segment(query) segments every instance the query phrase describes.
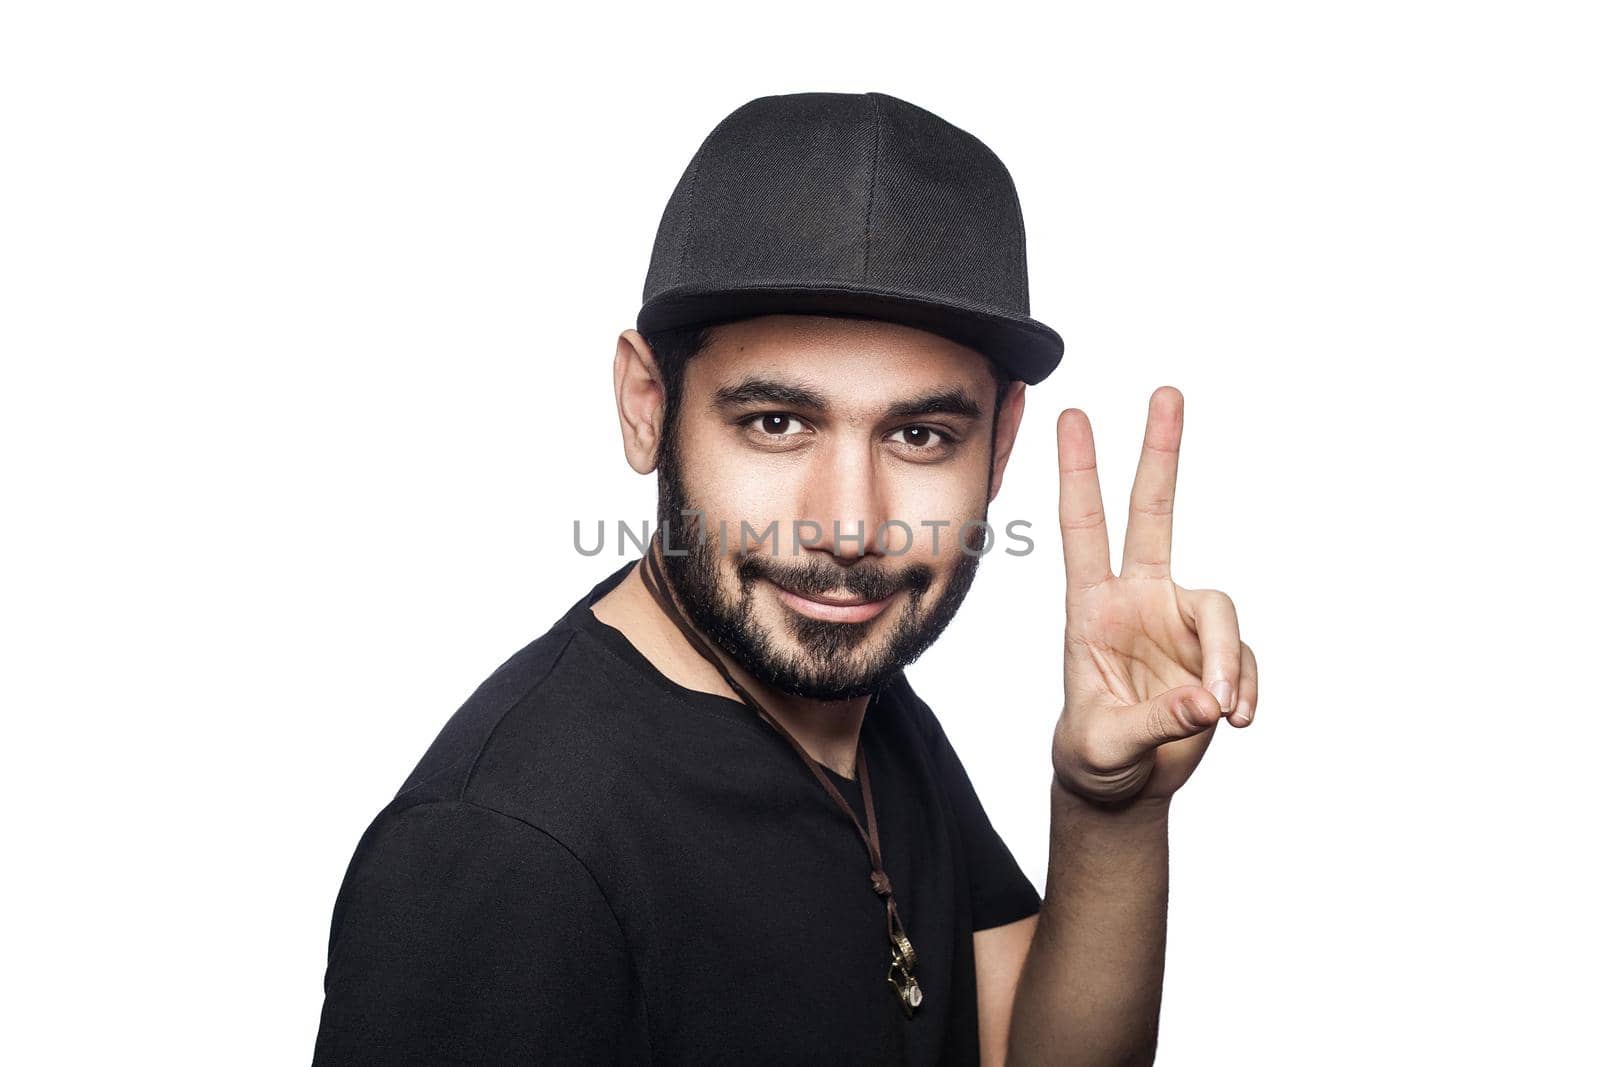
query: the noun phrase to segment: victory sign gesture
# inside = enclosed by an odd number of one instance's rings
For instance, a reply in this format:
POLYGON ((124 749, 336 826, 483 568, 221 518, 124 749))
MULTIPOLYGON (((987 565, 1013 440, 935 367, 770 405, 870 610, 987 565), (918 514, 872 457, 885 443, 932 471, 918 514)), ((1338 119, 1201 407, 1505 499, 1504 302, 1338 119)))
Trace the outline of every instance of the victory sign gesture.
POLYGON ((1169 856, 1167 838, 1170 799, 1196 769, 1220 721, 1245 728, 1257 707, 1257 669, 1253 653, 1241 640, 1233 601, 1220 591, 1185 589, 1171 579, 1172 522, 1184 397, 1173 387, 1159 388, 1150 399, 1143 448, 1133 485, 1121 570, 1113 574, 1091 428, 1083 411, 1069 408, 1058 417, 1059 511, 1066 571, 1065 703, 1054 734, 1050 857, 1046 890, 1016 988, 1005 1050, 991 1051, 987 1061, 1015 1067, 1036 1064, 1150 1064, 1155 1055, 1164 967, 1169 856))
POLYGON ((1151 396, 1143 447, 1131 495, 1121 572, 1113 574, 1091 427, 1084 412, 1069 408, 1058 417, 1059 512, 1066 572, 1065 705, 1053 738, 1053 764, 1062 788, 1087 800, 1116 807, 1139 800, 1166 801, 1193 774, 1222 718, 1240 729, 1252 722, 1257 704, 1257 669, 1253 652, 1242 642, 1232 599, 1218 590, 1188 590, 1171 579, 1172 521, 1183 419, 1183 397, 1174 387, 1163 387, 1151 396))

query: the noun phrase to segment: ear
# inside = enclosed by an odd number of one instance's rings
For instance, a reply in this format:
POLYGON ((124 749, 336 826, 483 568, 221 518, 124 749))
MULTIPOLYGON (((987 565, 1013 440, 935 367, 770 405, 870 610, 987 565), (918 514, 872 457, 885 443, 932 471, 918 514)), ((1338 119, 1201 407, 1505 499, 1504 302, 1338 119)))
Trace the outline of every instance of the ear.
POLYGON ((998 422, 995 435, 995 451, 992 466, 989 493, 990 503, 994 500, 1000 489, 1003 475, 1019 429, 1024 407, 1025 382, 1013 381, 1008 387, 996 416, 998 422))
POLYGON ((613 374, 617 408, 625 453, 629 464, 637 473, 647 474, 655 469, 665 413, 665 392, 653 352, 644 337, 634 329, 627 329, 619 336, 614 361, 613 374))

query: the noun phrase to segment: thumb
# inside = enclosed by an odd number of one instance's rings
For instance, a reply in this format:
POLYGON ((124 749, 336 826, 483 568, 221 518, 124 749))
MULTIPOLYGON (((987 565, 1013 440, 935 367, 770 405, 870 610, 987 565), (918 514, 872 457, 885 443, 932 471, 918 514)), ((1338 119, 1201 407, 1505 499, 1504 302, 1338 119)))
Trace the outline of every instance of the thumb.
POLYGON ((1172 689, 1137 707, 1142 713, 1137 720, 1143 724, 1145 745, 1151 747, 1197 735, 1216 725, 1223 713, 1215 696, 1202 686, 1194 685, 1172 689))

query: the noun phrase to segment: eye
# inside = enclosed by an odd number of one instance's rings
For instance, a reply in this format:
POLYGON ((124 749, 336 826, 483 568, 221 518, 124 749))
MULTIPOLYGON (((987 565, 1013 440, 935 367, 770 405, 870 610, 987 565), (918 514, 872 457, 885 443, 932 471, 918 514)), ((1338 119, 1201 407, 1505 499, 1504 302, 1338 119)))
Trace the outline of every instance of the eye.
POLYGON ((904 444, 918 450, 938 447, 950 443, 949 439, 944 433, 928 426, 915 425, 902 428, 890 434, 889 440, 904 444))
POLYGON ((743 420, 743 425, 770 437, 787 437, 806 432, 806 425, 795 416, 781 412, 765 412, 743 420))

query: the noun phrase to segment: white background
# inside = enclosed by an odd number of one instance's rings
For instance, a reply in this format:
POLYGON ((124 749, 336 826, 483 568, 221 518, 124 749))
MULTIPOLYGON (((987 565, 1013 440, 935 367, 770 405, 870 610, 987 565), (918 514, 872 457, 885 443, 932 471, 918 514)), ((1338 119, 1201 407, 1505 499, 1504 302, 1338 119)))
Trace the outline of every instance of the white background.
POLYGON ((636 311, 657 219, 690 154, 721 116, 756 95, 809 90, 890 92, 976 133, 1009 164, 1027 216, 1034 313, 1066 337, 1065 363, 1030 399, 996 518, 1033 520, 1041 549, 1025 559, 991 555, 959 620, 911 674, 945 722, 997 824, 1037 883, 1045 876, 1049 733, 1060 704, 1061 571, 1054 532, 1053 413, 1080 405, 1095 422, 1109 510, 1121 516, 1150 391, 1173 383, 1188 397, 1175 552, 1179 583, 1229 590, 1262 664, 1263 698, 1255 727, 1223 732, 1174 809, 1171 927, 1160 1060, 1168 1064, 1569 1063, 1592 1054, 1594 847, 1594 402, 1600 233, 1595 22, 1589 4, 1349 2, 1077 5, 598 7, 570 21, 534 4, 15 4, 0 19, 0 432, 4 458, 5 1056, 8 1063, 292 1063, 310 1059, 333 898, 359 835, 472 687, 620 562, 572 553, 573 517, 652 515, 655 484, 624 467, 611 406, 609 355, 636 311))

